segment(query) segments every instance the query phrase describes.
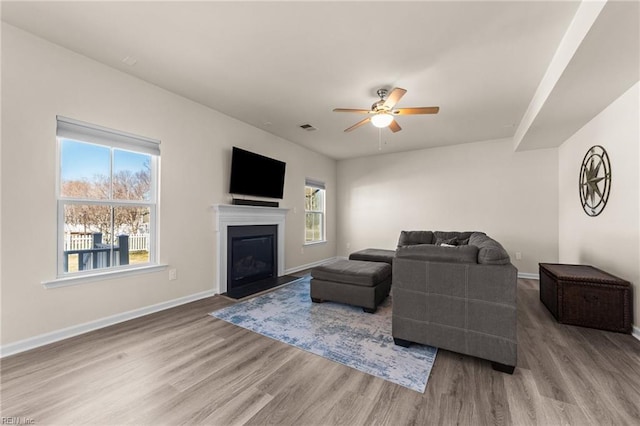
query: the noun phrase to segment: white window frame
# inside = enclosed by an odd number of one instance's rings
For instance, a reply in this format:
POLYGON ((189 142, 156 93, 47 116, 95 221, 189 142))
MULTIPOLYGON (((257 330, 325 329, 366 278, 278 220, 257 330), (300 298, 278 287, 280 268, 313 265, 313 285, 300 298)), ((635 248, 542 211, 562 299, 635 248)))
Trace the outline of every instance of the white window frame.
POLYGON ((310 187, 311 188, 318 189, 323 191, 323 210, 307 210, 306 205, 306 199, 305 202, 305 219, 304 221, 305 225, 304 241, 304 245, 310 245, 322 243, 326 243, 326 210, 327 206, 326 187, 325 183, 314 179, 306 178, 305 181, 305 198, 306 196, 306 188, 310 187), (321 222, 322 230, 321 228, 322 234, 320 240, 307 241, 306 232, 306 219, 308 213, 320 214, 322 218, 321 222))
POLYGON ((158 265, 159 253, 158 236, 159 182, 160 141, 131 134, 83 122, 65 117, 57 116, 57 128, 56 132, 57 146, 57 171, 56 188, 57 210, 57 227, 58 235, 56 251, 57 255, 57 279, 43 284, 48 287, 55 287, 69 285, 79 279, 86 281, 94 281, 90 278, 101 278, 121 275, 125 273, 137 273, 147 270, 157 270, 167 265, 158 265), (64 230, 65 222, 64 207, 71 204, 100 205, 115 208, 137 206, 149 208, 149 261, 145 263, 123 265, 80 271, 69 273, 64 271, 64 230), (151 186, 148 200, 85 199, 61 196, 62 178, 62 152, 61 148, 62 140, 69 140, 102 146, 110 149, 111 160, 111 167, 113 167, 115 149, 130 151, 150 155, 150 162, 151 186))

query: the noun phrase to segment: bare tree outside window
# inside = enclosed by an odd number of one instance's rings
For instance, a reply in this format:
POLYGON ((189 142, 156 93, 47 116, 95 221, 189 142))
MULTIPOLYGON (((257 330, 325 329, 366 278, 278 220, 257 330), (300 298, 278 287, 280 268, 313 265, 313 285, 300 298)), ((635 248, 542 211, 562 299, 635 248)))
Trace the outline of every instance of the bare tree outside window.
POLYGON ((61 163, 60 198, 62 203, 64 243, 61 253, 63 257, 63 273, 150 262, 150 230, 152 211, 155 203, 152 184, 152 155, 66 139, 60 141, 61 163))

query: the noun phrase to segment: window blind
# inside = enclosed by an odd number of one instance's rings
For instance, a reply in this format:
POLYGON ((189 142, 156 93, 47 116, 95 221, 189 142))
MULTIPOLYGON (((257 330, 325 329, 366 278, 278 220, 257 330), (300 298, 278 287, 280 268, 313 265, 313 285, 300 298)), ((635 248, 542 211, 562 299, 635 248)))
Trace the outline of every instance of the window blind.
POLYGON ((314 188, 321 189, 325 190, 325 183, 323 182, 312 179, 306 178, 305 181, 305 186, 313 187, 314 188))
POLYGON ((159 156, 160 154, 160 141, 100 126, 61 116, 57 116, 57 128, 56 133, 58 137, 98 144, 159 156))

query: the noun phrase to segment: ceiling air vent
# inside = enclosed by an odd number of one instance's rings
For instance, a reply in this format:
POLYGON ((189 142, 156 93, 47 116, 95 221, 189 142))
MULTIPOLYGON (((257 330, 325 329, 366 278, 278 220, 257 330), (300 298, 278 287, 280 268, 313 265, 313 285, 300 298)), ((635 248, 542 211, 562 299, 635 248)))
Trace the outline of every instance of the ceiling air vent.
POLYGON ((314 131, 318 129, 309 124, 302 124, 304 125, 300 125, 300 128, 307 131, 314 131))

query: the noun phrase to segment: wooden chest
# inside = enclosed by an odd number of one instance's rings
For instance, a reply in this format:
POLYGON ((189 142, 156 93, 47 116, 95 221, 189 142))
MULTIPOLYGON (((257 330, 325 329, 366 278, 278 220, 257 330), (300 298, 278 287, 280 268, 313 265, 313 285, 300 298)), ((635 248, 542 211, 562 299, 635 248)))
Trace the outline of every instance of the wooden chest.
POLYGON ((560 323, 568 324, 626 333, 631 333, 632 325, 632 296, 630 283, 594 267, 585 265, 574 265, 539 263, 540 281, 540 300, 560 323))

